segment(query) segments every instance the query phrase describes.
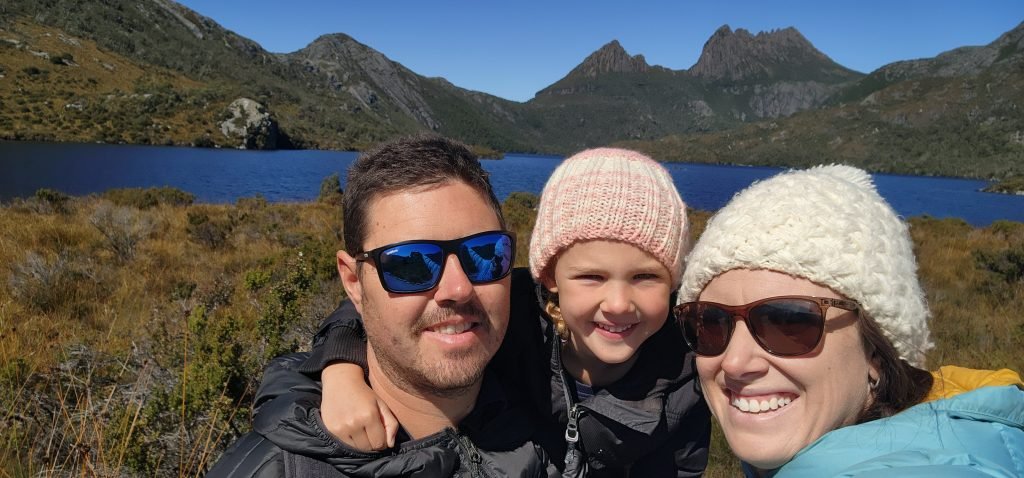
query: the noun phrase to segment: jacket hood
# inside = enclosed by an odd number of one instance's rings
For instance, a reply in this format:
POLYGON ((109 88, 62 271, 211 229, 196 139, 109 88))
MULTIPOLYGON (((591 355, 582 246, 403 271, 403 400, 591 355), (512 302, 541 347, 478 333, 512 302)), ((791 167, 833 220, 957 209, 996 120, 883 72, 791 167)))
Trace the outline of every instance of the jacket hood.
POLYGON ((965 392, 988 386, 1013 385, 1024 389, 1024 383, 1016 372, 1008 369, 992 370, 980 370, 954 366, 942 366, 939 370, 931 372, 934 378, 933 386, 924 402, 945 398, 950 398, 965 392))

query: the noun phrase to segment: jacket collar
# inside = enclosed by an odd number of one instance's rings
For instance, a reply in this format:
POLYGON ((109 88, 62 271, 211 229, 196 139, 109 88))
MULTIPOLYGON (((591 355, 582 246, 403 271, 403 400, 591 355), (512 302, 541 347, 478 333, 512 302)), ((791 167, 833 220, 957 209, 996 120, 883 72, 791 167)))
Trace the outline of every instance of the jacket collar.
MULTIPOLYGON (((694 369, 692 357, 686 355, 687 350, 675 324, 669 319, 663 327, 642 346, 638 352, 640 356, 628 374, 617 382, 597 390, 594 395, 578 404, 588 410, 609 418, 633 430, 648 435, 654 433, 662 419, 666 394, 693 380, 694 369), (678 357, 667 357, 655 354, 654 350, 678 350, 678 357)), ((563 368, 558 348, 562 344, 549 319, 542 315, 548 338, 552 346, 550 361, 552 373, 561 378, 552 382, 552 396, 566 396, 564 392, 569 380, 574 380, 563 368)), ((571 408, 572 403, 568 403, 565 408, 571 408)))

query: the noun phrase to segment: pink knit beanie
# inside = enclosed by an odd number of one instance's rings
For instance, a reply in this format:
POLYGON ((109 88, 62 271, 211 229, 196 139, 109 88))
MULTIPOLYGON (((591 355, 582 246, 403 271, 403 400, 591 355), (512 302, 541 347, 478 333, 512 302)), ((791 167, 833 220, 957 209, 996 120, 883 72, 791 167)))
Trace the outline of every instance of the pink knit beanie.
POLYGON ((563 161, 550 177, 542 193, 537 218, 530 245, 530 267, 533 278, 539 282, 556 256, 575 242, 591 240, 615 240, 633 245, 657 258, 669 270, 674 286, 679 284, 686 251, 688 228, 685 206, 665 168, 645 155, 625 149, 600 148, 583 151, 563 161))

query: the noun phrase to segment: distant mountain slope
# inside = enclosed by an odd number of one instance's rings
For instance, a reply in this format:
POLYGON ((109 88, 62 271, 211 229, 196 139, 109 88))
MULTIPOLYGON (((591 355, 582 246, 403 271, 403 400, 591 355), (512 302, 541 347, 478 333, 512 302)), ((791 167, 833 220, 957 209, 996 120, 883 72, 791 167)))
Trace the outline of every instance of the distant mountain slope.
MULTIPOLYGON (((310 72, 295 67, 266 51, 254 42, 224 29, 213 21, 169 0, 110 0, 102 2, 84 2, 72 0, 8 0, 4 6, 3 24, 19 18, 61 30, 68 36, 93 41, 102 49, 145 67, 152 66, 175 71, 204 86, 205 92, 215 103, 224 105, 240 97, 248 97, 260 102, 279 120, 283 130, 295 137, 302 145, 341 148, 349 148, 368 145, 402 131, 371 112, 356 112, 323 107, 323 91, 296 85, 317 84, 310 72)), ((338 104, 355 104, 356 100, 344 92, 329 94, 338 104)), ((175 91, 180 95, 188 96, 189 92, 175 91)), ((145 86, 139 85, 140 93, 145 93, 145 86)))
POLYGON ((0 138, 194 145, 363 149, 388 137, 429 130, 502 151, 565 153, 620 141, 653 152, 662 159, 790 165, 844 160, 882 171, 962 175, 1000 175, 1023 170, 1020 147, 1024 131, 1020 111, 1024 69, 1021 26, 985 46, 960 48, 932 58, 897 62, 865 75, 838 65, 793 28, 758 33, 722 26, 706 42, 698 62, 686 71, 648 64, 642 54, 630 54, 613 39, 526 103, 509 101, 418 74, 343 33, 324 35, 296 53, 272 53, 172 0, 6 0, 0 7, 0 138))
MULTIPOLYGON (((1020 64, 1024 52, 1024 22, 1012 30, 1003 34, 990 44, 983 46, 966 46, 942 53, 934 58, 899 61, 885 65, 837 93, 831 103, 847 102, 859 100, 890 85, 903 81, 926 78, 947 78, 976 76, 992 68, 1000 68, 1000 63, 1007 68, 1020 64)), ((1009 69, 1007 73, 1015 73, 1009 69)))
POLYGON ((999 177, 1024 173, 1024 55, 1024 23, 985 46, 960 48, 932 58, 894 63, 881 68, 836 94, 827 107, 796 114, 790 117, 747 125, 732 130, 703 135, 672 135, 656 141, 622 143, 651 153, 662 159, 719 163, 805 166, 824 163, 841 162, 863 166, 874 171, 958 176, 999 177))
POLYGON ((316 74, 315 78, 324 83, 317 87, 346 92, 358 101, 358 107, 373 110, 389 123, 403 130, 426 129, 503 150, 527 150, 531 148, 515 123, 520 120, 519 104, 489 95, 459 88, 442 79, 422 77, 384 55, 344 34, 323 35, 302 50, 282 56, 290 65, 316 74))

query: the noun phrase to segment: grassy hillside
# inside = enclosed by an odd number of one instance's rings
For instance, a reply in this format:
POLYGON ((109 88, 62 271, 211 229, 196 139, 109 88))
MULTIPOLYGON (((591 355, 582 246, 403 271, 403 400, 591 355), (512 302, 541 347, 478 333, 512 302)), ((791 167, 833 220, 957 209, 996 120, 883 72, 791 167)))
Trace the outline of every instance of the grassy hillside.
MULTIPOLYGON (((27 49, 47 53, 70 53, 81 64, 93 61, 95 49, 105 54, 108 66, 130 63, 148 72, 169 71, 202 87, 201 92, 193 92, 176 81, 156 82, 172 99, 163 106, 168 111, 184 110, 186 115, 194 103, 207 114, 181 125, 170 137, 175 144, 189 144, 219 128, 214 120, 223 119, 223 106, 240 97, 250 98, 263 104, 278 121, 282 130, 297 146, 339 149, 360 149, 409 129, 393 126, 372 111, 358 108, 357 103, 347 92, 326 89, 317 75, 262 49, 258 44, 224 29, 211 20, 170 1, 156 0, 141 3, 118 0, 102 2, 81 2, 70 0, 13 0, 0 7, 0 29, 27 49), (63 48, 50 52, 35 43, 46 39, 20 32, 27 25, 42 27, 53 37, 65 39, 63 48), (76 42, 84 45, 85 50, 75 57, 76 42)), ((132 106, 110 117, 123 119, 117 129, 137 143, 152 138, 163 144, 165 135, 153 134, 150 120, 161 112, 132 106)), ((40 95, 53 94, 43 84, 35 96, 22 96, 30 109, 45 110, 45 104, 38 101, 40 95)), ((92 78, 102 94, 119 88, 120 81, 108 82, 105 76, 92 78)), ((45 132, 44 137, 65 141, 78 139, 58 127, 45 132)), ((40 128, 29 130, 4 129, 7 137, 38 136, 40 128)), ((209 145, 229 142, 217 132, 199 143, 209 145)), ((70 69, 47 68, 50 79, 65 76, 70 69)), ((92 114, 96 104, 82 105, 82 111, 92 114)), ((135 89, 121 89, 126 94, 136 93, 135 89)))
MULTIPOLYGON (((94 197, 70 198, 53 191, 41 191, 33 198, 0 207, 0 364, 0 476, 35 476, 39 473, 158 476, 200 476, 230 441, 248 429, 249 403, 267 358, 305 346, 315 327, 344 295, 335 277, 333 253, 339 247, 341 233, 336 194, 311 203, 269 204, 259 198, 242 199, 233 205, 195 205, 188 194, 173 190, 121 190, 94 197)), ((1024 317, 1017 312, 1024 304, 1024 223, 998 222, 987 228, 974 228, 958 220, 911 219, 911 229, 933 317, 932 330, 938 347, 928 356, 931 367, 951 363, 980 368, 1005 367, 1024 371, 1024 359, 1017 349, 1024 340, 1024 317)), ((528 237, 533 227, 535 196, 514 193, 505 203, 507 218, 520 237, 528 237)), ((708 476, 735 476, 735 464, 719 438, 708 476)), ((696 211, 692 216, 698 234, 709 214, 696 211)), ((518 262, 525 266, 527 241, 521 241, 518 262)))
POLYGON ((226 139, 213 127, 218 115, 231 99, 213 88, 172 71, 140 65, 123 57, 99 49, 94 42, 69 37, 59 30, 17 20, 0 29, 0 110, 0 137, 7 139, 120 142, 142 144, 188 144, 206 136, 214 144, 227 144, 226 139))
POLYGON ((672 135, 653 141, 629 141, 618 144, 645 151, 662 160, 713 163, 802 167, 835 162, 859 166, 875 172, 991 178, 1024 173, 1024 121, 1018 111, 1018 105, 1024 104, 1024 76, 1007 74, 1002 71, 989 71, 974 77, 954 80, 934 78, 903 82, 888 86, 855 103, 848 103, 825 109, 800 112, 790 117, 744 125, 734 129, 702 134, 672 135))

